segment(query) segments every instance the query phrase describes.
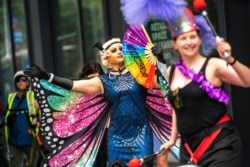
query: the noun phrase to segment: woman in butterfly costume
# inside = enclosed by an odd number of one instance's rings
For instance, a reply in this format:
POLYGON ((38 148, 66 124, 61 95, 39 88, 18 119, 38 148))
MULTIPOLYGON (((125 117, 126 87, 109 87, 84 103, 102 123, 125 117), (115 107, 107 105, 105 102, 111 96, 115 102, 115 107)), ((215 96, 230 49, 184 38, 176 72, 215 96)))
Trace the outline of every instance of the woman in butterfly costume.
MULTIPOLYGON (((147 155, 153 154, 153 133, 158 137, 160 141, 165 142, 168 140, 171 126, 171 117, 172 109, 168 102, 163 98, 160 89, 155 89, 149 90, 138 84, 125 67, 122 52, 122 44, 119 38, 114 38, 99 46, 102 64, 109 69, 108 73, 88 80, 83 80, 73 81, 69 79, 59 77, 41 70, 37 67, 30 67, 25 70, 25 74, 33 78, 33 87, 40 102, 40 105, 43 111, 43 116, 44 120, 41 125, 41 135, 45 146, 49 147, 51 151, 46 160, 45 164, 52 166, 92 166, 103 136, 104 130, 107 126, 108 163, 112 166, 125 166, 133 158, 142 158, 147 155), (43 86, 48 90, 39 90, 43 86), (72 92, 68 90, 78 91, 83 93, 72 92), (47 94, 45 100, 42 94, 47 94)), ((152 166, 152 164, 145 162, 143 166, 147 167, 152 166)), ((155 76, 154 86, 159 87, 155 76)))

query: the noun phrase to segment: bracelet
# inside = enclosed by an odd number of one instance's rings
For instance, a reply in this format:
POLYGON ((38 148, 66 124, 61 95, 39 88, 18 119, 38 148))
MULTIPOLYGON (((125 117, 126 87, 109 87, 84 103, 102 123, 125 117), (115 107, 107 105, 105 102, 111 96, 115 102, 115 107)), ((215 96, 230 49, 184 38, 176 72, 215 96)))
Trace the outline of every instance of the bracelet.
POLYGON ((227 67, 228 65, 232 65, 231 66, 235 64, 237 60, 236 59, 235 57, 234 59, 231 63, 227 63, 227 67))
POLYGON ((52 82, 53 78, 54 78, 54 74, 52 73, 50 73, 50 79, 49 77, 48 82, 52 82))

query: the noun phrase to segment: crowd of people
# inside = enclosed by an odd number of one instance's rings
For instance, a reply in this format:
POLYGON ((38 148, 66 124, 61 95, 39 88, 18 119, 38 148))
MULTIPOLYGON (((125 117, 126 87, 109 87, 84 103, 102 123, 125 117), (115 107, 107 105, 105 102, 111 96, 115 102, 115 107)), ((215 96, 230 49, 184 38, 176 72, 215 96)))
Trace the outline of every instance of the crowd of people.
MULTIPOLYGON (((162 144, 158 149, 162 152, 156 156, 157 167, 168 167, 168 155, 179 137, 181 138, 179 163, 183 165, 192 164, 204 167, 238 167, 242 166, 242 149, 241 140, 232 118, 227 112, 227 106, 230 97, 223 86, 225 83, 242 87, 250 87, 250 69, 233 57, 231 45, 222 38, 216 40, 217 57, 205 57, 200 50, 202 43, 199 28, 193 18, 188 18, 175 25, 171 25, 172 45, 180 59, 168 67, 166 75, 169 83, 167 98, 161 97, 156 93, 152 96, 152 91, 138 84, 125 65, 120 38, 112 38, 103 44, 96 45, 99 50, 102 65, 95 61, 91 61, 84 66, 79 74, 79 78, 74 80, 60 77, 34 66, 27 68, 23 71, 18 71, 14 76, 13 80, 17 91, 8 95, 1 122, 4 127, 4 132, 6 143, 6 148, 15 158, 8 157, 11 166, 37 166, 41 161, 52 166, 56 164, 82 164, 99 167, 116 166, 124 167, 129 165, 129 161, 134 158, 141 158, 154 154, 153 148, 154 144, 153 134, 157 134, 159 140, 166 137, 161 129, 169 128, 169 124, 155 115, 160 114, 171 117, 170 136, 168 142, 162 144), (40 153, 42 142, 46 140, 39 137, 39 123, 43 109, 30 88, 30 81, 28 77, 36 77, 40 80, 45 80, 46 84, 52 84, 58 86, 63 90, 78 92, 84 97, 89 94, 98 94, 103 100, 104 108, 101 114, 96 108, 96 114, 103 115, 107 115, 104 120, 96 116, 93 120, 93 127, 83 131, 79 130, 81 134, 75 133, 66 144, 70 150, 76 149, 81 157, 75 157, 70 154, 62 157, 56 155, 49 151, 49 156, 43 157, 40 153), (73 147, 76 137, 79 141, 86 136, 90 138, 98 134, 95 149, 90 151, 83 147, 79 146, 79 150, 73 147), (147 97, 152 97, 155 101, 163 99, 164 104, 149 105, 147 97), (95 133, 100 127, 103 120, 105 124, 100 133, 95 133), (106 68, 107 72, 103 71, 102 66, 106 68), (23 155, 27 161, 23 161, 23 155)), ((142 162, 141 167, 153 167, 155 161, 150 160, 142 162)), ((160 86, 155 73, 153 84, 153 90, 159 90, 160 86)), ((162 50, 152 47, 152 51, 154 55, 162 58, 162 50)), ((85 106, 77 111, 85 112, 90 106, 85 106)), ((79 127, 89 126, 84 121, 79 127)), ((76 124, 66 124, 68 129, 76 124)), ((99 104, 91 104, 93 110, 99 104)), ((53 125, 48 121, 49 130, 53 125)), ((52 134, 59 136, 63 138, 61 134, 52 134)), ((60 128, 64 129, 64 124, 60 128)))

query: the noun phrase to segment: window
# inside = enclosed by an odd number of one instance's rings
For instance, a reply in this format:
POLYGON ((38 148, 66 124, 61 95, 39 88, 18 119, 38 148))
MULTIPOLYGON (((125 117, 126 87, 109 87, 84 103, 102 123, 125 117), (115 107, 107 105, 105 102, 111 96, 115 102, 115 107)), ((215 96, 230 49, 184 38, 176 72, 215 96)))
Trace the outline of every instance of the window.
POLYGON ((87 61, 94 59, 96 60, 100 60, 100 56, 98 55, 97 54, 97 48, 93 48, 93 45, 97 42, 104 42, 104 28, 103 17, 102 12, 103 14, 102 7, 102 0, 82 0, 83 21, 84 22, 83 25, 84 39, 86 54, 85 56, 87 61))
POLYGON ((93 59, 98 60, 100 56, 98 56, 95 48, 93 48, 94 43, 103 39, 104 38, 102 18, 102 6, 101 0, 83 0, 79 1, 75 0, 60 0, 53 2, 53 7, 59 10, 51 10, 54 11, 59 11, 57 12, 53 12, 53 28, 56 35, 56 53, 59 64, 58 65, 62 68, 59 70, 63 70, 62 75, 67 77, 76 78, 81 67, 88 61, 93 59), (81 5, 79 8, 79 3, 81 5))
POLYGON ((6 97, 9 92, 13 91, 14 87, 13 78, 15 70, 23 70, 27 66, 28 62, 26 32, 24 10, 23 1, 14 0, 10 1, 6 0, 1 0, 0 11, 0 22, 3 23, 0 27, 0 40, 2 41, 0 44, 0 52, 1 62, 0 66, 1 74, 0 79, 1 83, 2 97, 6 97))

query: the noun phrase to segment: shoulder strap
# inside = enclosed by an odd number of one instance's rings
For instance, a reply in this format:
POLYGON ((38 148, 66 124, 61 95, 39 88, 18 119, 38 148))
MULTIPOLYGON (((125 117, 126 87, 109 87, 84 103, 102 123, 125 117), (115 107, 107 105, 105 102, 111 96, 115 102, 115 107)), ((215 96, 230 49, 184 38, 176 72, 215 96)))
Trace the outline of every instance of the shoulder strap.
POLYGON ((207 68, 208 61, 209 61, 211 57, 207 57, 203 65, 202 66, 201 70, 199 71, 205 72, 206 66, 207 68))
MULTIPOLYGON (((7 147, 8 147, 9 137, 9 126, 7 126, 7 119, 8 115, 12 112, 10 111, 16 112, 16 110, 11 109, 11 108, 13 104, 15 96, 16 98, 17 93, 15 92, 16 93, 11 93, 8 95, 7 108, 6 114, 5 117, 5 125, 4 127, 5 139, 7 143, 7 147)), ((16 109, 20 106, 24 98, 23 98, 21 99, 20 100, 18 104, 17 103, 16 109)), ((16 114, 15 112, 14 114, 16 114)))
POLYGON ((10 106, 11 108, 15 97, 17 93, 15 92, 16 93, 11 93, 8 95, 7 104, 7 108, 5 109, 10 110, 11 109, 10 106))
POLYGON ((172 79, 175 68, 175 66, 173 65, 171 65, 170 68, 169 81, 169 86, 170 86, 172 79))
POLYGON ((34 96, 34 92, 32 91, 27 91, 26 94, 27 103, 28 107, 28 111, 29 115, 36 115, 36 111, 34 110, 36 110, 34 106, 35 97, 34 96))
MULTIPOLYGON (((9 110, 11 110, 11 108, 10 107, 12 107, 14 101, 14 99, 17 94, 17 93, 13 93, 9 95, 9 97, 10 99, 8 100, 8 103, 10 102, 11 104, 8 104, 9 107, 8 107, 9 110)), ((20 106, 24 99, 25 99, 25 97, 20 99, 19 103, 17 104, 17 106, 15 107, 16 110, 20 106)), ((13 109, 12 109, 13 110, 13 109)))
POLYGON ((21 99, 16 107, 17 109, 19 107, 25 98, 26 97, 22 98, 21 99))

